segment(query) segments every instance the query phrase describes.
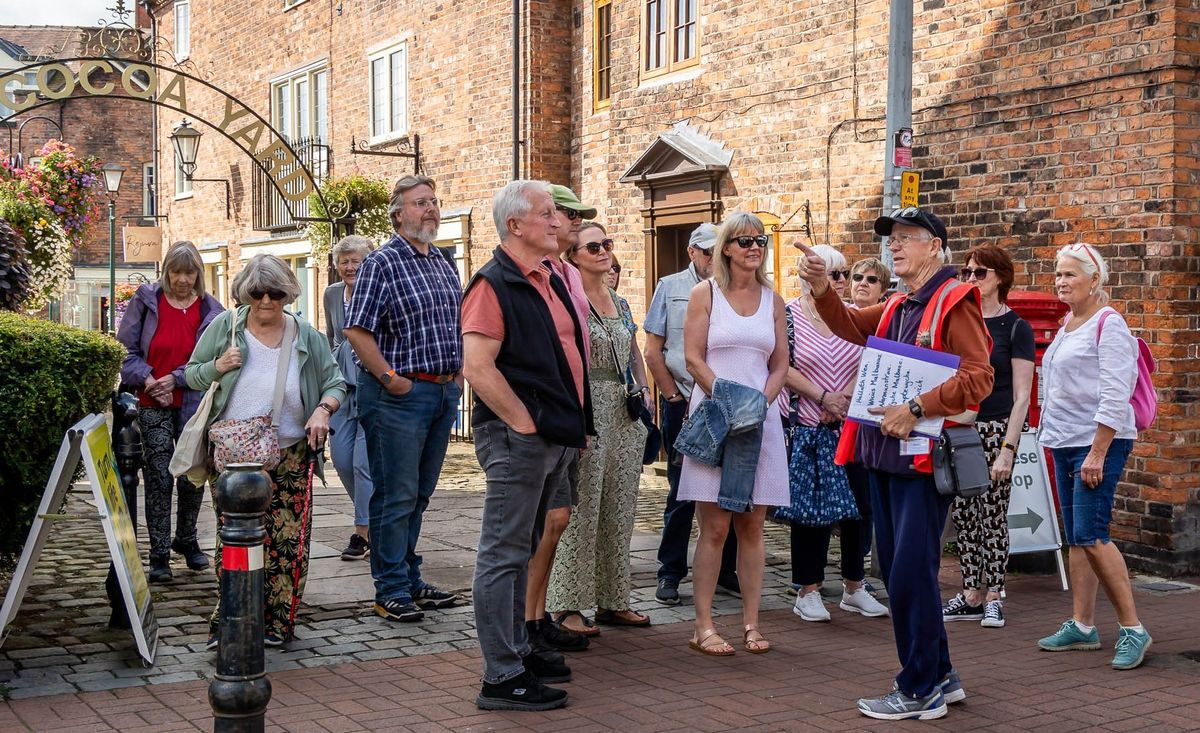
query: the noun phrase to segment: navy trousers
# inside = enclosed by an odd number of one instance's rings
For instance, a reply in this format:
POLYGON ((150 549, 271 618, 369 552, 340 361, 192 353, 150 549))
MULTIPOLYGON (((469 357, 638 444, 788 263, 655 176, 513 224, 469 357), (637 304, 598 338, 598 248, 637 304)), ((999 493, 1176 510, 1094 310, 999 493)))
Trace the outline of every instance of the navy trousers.
POLYGON ((952 670, 947 637, 941 613, 942 603, 938 577, 941 555, 941 538, 951 500, 938 494, 930 476, 902 476, 870 469, 869 476, 877 552, 887 590, 901 672, 895 677, 898 689, 907 695, 920 698, 928 696, 943 677, 952 670))

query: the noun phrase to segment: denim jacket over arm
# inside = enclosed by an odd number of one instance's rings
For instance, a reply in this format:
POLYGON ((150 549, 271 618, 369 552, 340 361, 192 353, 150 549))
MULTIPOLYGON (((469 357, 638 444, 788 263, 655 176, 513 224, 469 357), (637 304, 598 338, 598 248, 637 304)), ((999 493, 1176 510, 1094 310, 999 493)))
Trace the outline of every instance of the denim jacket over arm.
POLYGON ((718 503, 724 510, 740 512, 749 511, 761 445, 763 423, 769 406, 762 391, 719 377, 713 384, 712 395, 703 400, 685 422, 675 443, 676 450, 704 464, 723 468, 718 503))

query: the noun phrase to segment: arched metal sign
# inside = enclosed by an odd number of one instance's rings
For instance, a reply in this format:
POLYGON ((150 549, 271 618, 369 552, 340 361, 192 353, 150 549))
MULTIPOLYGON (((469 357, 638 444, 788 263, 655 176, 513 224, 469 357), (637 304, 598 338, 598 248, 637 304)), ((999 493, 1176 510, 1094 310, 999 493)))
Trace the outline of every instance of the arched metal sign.
POLYGON ((277 190, 293 221, 334 221, 347 213, 348 202, 328 202, 316 185, 310 171, 285 138, 260 115, 237 99, 206 80, 180 70, 148 61, 126 61, 100 56, 82 56, 29 64, 0 76, 0 98, 13 113, 0 117, 2 123, 18 115, 47 105, 82 99, 113 96, 146 102, 179 112, 215 130, 249 156, 277 190), (308 198, 315 193, 328 216, 317 219, 295 216, 293 205, 308 198), (31 71, 36 75, 36 90, 8 91, 10 82, 23 82, 31 71), (120 73, 119 82, 100 81, 99 75, 120 73))

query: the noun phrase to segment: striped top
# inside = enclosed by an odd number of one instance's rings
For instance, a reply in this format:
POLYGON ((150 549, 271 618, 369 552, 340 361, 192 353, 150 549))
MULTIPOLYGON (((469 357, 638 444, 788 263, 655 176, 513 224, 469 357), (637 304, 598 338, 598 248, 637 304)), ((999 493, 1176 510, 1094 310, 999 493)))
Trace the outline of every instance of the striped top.
MULTIPOLYGON (((848 342, 834 335, 824 335, 813 326, 801 304, 801 298, 796 298, 787 305, 793 319, 794 337, 792 362, 800 374, 821 388, 830 392, 845 391, 856 375, 863 347, 848 342)), ((798 424, 815 428, 820 423, 822 411, 817 401, 802 395, 798 395, 798 424)), ((788 410, 789 390, 784 390, 779 401, 781 412, 786 417, 788 410)))

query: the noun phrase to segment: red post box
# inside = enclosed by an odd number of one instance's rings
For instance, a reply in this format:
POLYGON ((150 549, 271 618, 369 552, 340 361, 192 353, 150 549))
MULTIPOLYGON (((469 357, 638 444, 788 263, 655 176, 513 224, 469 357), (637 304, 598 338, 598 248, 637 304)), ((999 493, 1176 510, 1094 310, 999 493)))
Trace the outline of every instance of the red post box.
POLYGON ((1035 427, 1039 424, 1040 406, 1043 400, 1040 381, 1041 368, 1043 355, 1059 329, 1068 307, 1051 294, 1030 291, 1014 290, 1009 292, 1007 299, 1007 305, 1032 326, 1035 342, 1035 372, 1028 420, 1031 426, 1035 427))

